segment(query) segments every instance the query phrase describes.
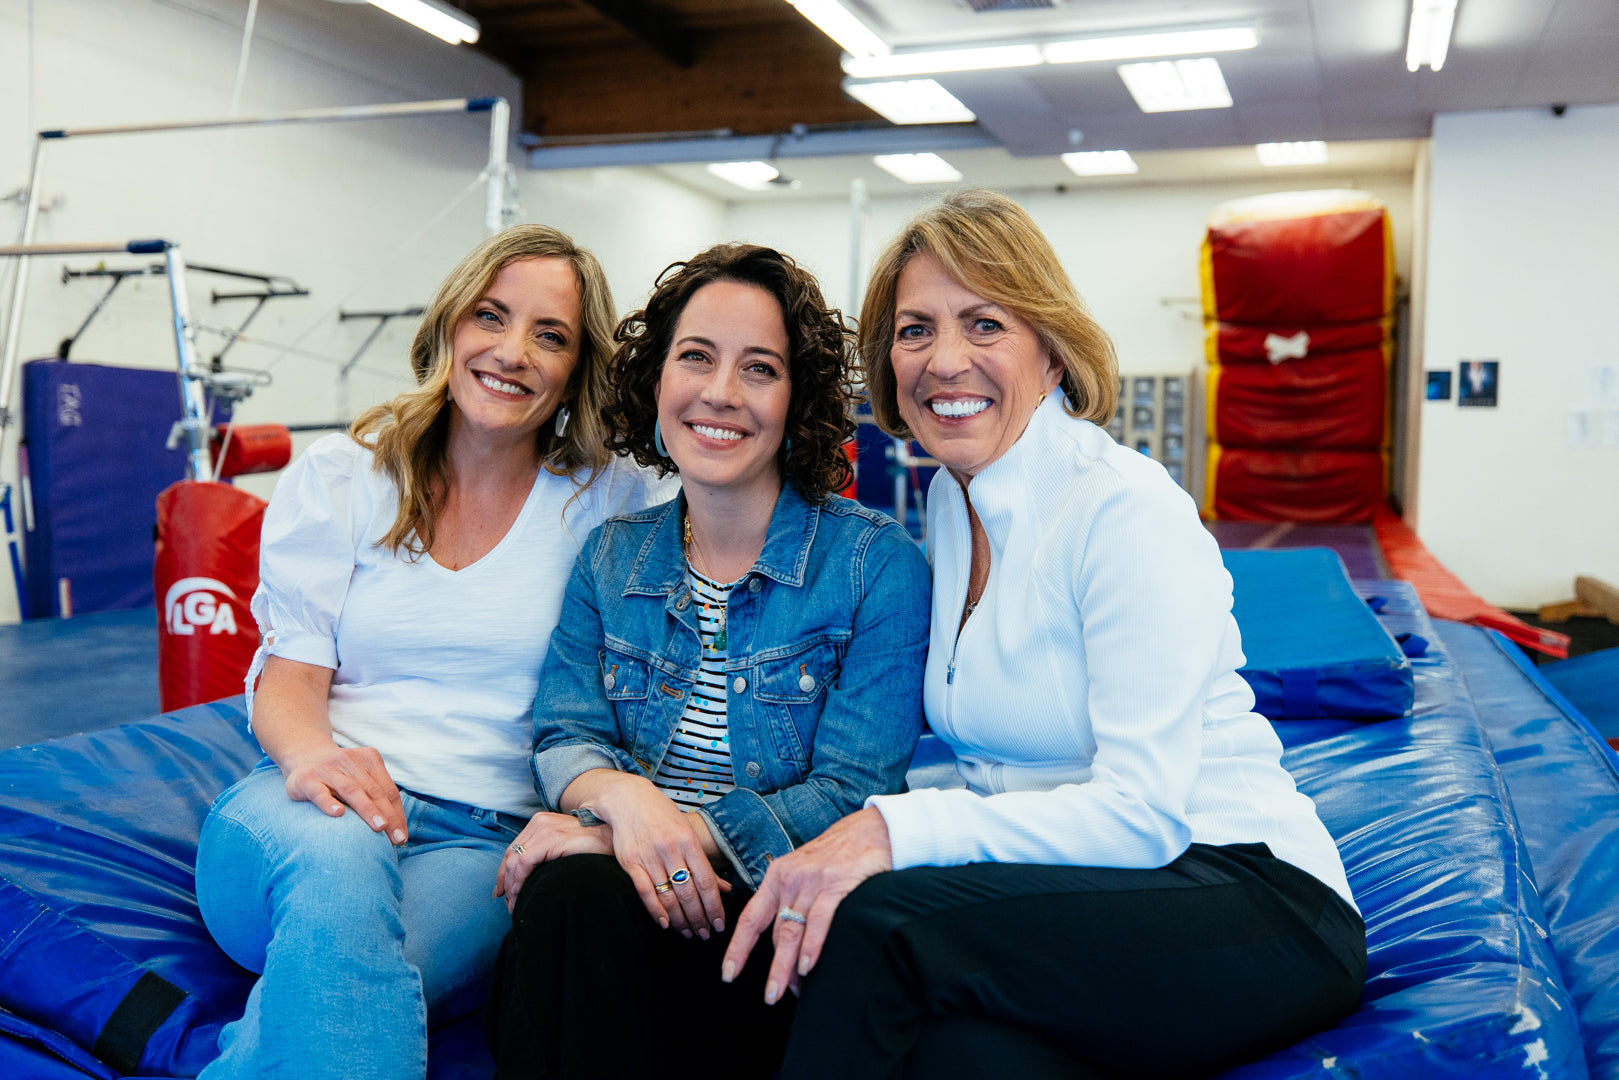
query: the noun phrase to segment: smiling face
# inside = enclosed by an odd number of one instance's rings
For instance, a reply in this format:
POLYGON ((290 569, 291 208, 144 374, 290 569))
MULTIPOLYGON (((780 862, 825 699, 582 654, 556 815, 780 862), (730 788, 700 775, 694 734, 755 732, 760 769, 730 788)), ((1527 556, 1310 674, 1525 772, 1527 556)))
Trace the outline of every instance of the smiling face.
POLYGON ((778 455, 783 440, 791 391, 788 367, 789 342, 780 306, 770 293, 757 286, 722 280, 704 286, 691 295, 676 324, 658 386, 658 417, 665 445, 690 496, 695 487, 716 493, 769 495, 772 500, 781 483, 778 455))
POLYGON ((910 259, 898 276, 891 360, 896 384, 898 411, 918 442, 962 484, 1005 453, 1020 436, 1042 396, 1058 385, 1063 369, 1040 342, 1034 327, 1007 309, 976 294, 949 276, 933 257, 923 252, 910 259))
POLYGON ((452 439, 459 434, 475 434, 502 440, 531 438, 561 404, 579 355, 582 332, 582 291, 573 265, 560 257, 518 259, 502 268, 483 295, 457 323, 451 341, 452 360, 449 382, 452 439))

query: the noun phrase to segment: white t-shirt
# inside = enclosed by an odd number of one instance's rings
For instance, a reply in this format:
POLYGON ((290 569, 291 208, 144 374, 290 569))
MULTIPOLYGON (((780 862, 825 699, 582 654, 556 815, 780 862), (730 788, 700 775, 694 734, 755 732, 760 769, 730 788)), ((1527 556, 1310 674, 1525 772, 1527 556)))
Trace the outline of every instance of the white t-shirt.
POLYGON ((526 816, 541 809, 528 768, 534 694, 574 561, 589 532, 612 514, 632 512, 674 496, 676 485, 619 457, 582 493, 571 479, 541 471, 516 521, 494 549, 460 571, 448 571, 425 554, 412 561, 379 544, 397 514, 397 491, 385 474, 373 468, 373 454, 344 434, 322 437, 282 474, 265 514, 260 553, 260 584, 251 605, 264 639, 248 678, 249 693, 266 654, 334 669, 328 712, 337 744, 377 748, 397 785, 426 795, 526 816))

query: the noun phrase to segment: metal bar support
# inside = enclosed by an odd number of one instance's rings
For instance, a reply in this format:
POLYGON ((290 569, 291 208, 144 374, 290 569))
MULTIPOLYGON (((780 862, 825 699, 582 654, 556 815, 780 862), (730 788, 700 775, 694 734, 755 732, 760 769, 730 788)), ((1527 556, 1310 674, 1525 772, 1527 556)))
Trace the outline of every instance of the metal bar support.
POLYGON ((212 478, 207 394, 203 377, 205 373, 197 367, 194 343, 194 332, 186 283, 186 266, 179 245, 170 245, 164 253, 171 297, 179 376, 179 387, 182 410, 181 426, 184 433, 188 480, 208 481, 212 478))
POLYGON ((496 98, 491 107, 488 171, 486 193, 485 234, 493 236, 507 226, 506 212, 510 108, 509 102, 503 98, 496 98))

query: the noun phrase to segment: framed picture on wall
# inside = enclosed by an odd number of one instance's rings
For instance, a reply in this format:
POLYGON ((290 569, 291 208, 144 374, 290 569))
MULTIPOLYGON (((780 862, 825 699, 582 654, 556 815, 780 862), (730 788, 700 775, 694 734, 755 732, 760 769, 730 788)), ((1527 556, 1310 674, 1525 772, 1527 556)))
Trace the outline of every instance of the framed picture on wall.
POLYGON ((1496 407, 1498 399, 1499 362, 1495 360, 1464 359, 1459 363, 1457 400, 1460 407, 1496 407))
POLYGON ((1452 373, 1447 370, 1431 370, 1426 372, 1426 388, 1425 399, 1432 401, 1448 401, 1451 397, 1452 373))

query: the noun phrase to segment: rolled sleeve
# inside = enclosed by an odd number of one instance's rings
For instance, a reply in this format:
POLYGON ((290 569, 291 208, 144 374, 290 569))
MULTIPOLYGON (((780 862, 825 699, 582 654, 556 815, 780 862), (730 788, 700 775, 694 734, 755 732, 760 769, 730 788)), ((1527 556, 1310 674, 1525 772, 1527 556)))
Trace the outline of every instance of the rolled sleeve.
POLYGON ((926 561, 917 547, 895 524, 873 530, 871 542, 859 558, 851 636, 837 677, 816 725, 809 773, 803 782, 763 794, 739 787, 704 808, 729 858, 751 885, 757 886, 772 859, 817 836, 841 818, 861 808, 869 796, 902 791, 906 770, 923 726, 922 685, 928 640, 931 581, 926 561))

